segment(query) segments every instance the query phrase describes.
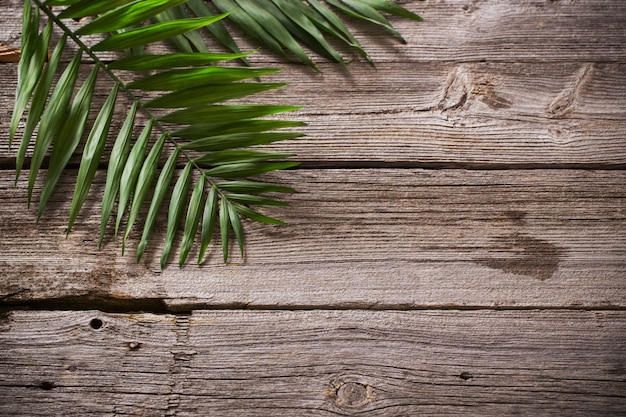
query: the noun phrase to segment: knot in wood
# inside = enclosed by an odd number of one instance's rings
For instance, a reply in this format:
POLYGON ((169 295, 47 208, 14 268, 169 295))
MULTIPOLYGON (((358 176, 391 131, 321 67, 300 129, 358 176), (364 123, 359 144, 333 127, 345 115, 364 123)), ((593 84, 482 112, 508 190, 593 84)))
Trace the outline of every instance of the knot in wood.
POLYGON ((355 408, 364 406, 371 401, 371 388, 358 382, 348 382, 341 385, 336 392, 336 402, 337 406, 355 408))

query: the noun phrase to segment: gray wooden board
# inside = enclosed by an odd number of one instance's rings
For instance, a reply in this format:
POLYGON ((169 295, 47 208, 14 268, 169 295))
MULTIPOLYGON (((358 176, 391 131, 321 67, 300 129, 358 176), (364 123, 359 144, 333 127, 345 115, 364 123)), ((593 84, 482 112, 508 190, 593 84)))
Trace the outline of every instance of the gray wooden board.
MULTIPOLYGON (((545 63, 489 64, 428 63, 417 65, 409 63, 382 63, 375 70, 365 65, 355 66, 347 73, 334 66, 324 66, 324 75, 318 75, 307 69, 291 66, 288 71, 267 78, 268 81, 294 82, 289 86, 251 98, 247 102, 304 105, 304 109, 279 116, 305 122, 309 125, 299 129, 306 137, 267 147, 296 154, 296 159, 318 167, 358 162, 371 166, 398 163, 408 166, 431 164, 442 166, 585 166, 600 167, 626 164, 626 64, 545 63)), ((8 146, 8 128, 0 130, 0 165, 12 166, 17 150, 17 142, 11 150, 8 146)), ((13 93, 0 96, 0 124, 9 126, 13 103, 13 93)), ((16 65, 1 65, 0 78, 4 79, 6 91, 13 91, 16 83, 16 65)), ((111 89, 103 75, 93 109, 92 119, 111 89)), ((113 126, 119 127, 123 120, 125 106, 120 98, 120 111, 113 126)))
POLYGON ((107 314, 96 311, 12 311, 0 317, 0 390, 0 413, 13 416, 88 415, 196 416, 200 415, 223 416, 434 415, 475 415, 610 416, 624 415, 626 408, 626 314, 622 312, 556 311, 480 311, 201 311, 189 315, 107 314), (98 329, 91 328, 93 319, 100 320, 98 329))
MULTIPOLYGON (((408 42, 403 44, 390 37, 383 31, 370 26, 354 25, 360 41, 376 62, 478 61, 482 60, 512 62, 540 61, 562 61, 573 62, 602 61, 623 62, 626 58, 626 2, 611 0, 559 1, 515 0, 413 0, 399 2, 409 9, 421 15, 425 21, 420 23, 394 18, 389 19, 408 42)), ((22 0, 2 0, 0 11, 0 20, 3 24, 1 41, 15 47, 19 46, 22 0)), ((257 54, 253 62, 277 62, 276 58, 267 54, 257 54)), ((247 43, 251 50, 255 44, 247 43)))
MULTIPOLYGON (((13 188, 14 149, 9 151, 7 131, 16 81, 16 65, 0 65, 0 302, 5 312, 0 314, 0 414, 20 416, 87 415, 180 416, 471 415, 626 416, 626 170, 591 170, 624 167, 626 159, 626 2, 609 0, 561 1, 510 0, 413 0, 400 2, 426 19, 423 23, 391 19, 409 42, 403 45, 370 28, 351 24, 378 65, 374 69, 358 59, 345 70, 322 62, 322 75, 259 52, 250 59, 254 64, 288 68, 267 79, 293 82, 291 86, 258 97, 263 102, 306 105, 304 109, 286 116, 308 122, 307 137, 272 147, 296 153, 306 168, 265 177, 298 188, 299 193, 288 197, 294 207, 266 211, 289 222, 278 228, 247 224, 247 260, 222 265, 217 247, 203 266, 158 268, 160 237, 138 265, 132 249, 125 257, 109 232, 104 249, 97 251, 98 208, 104 173, 98 173, 94 190, 74 231, 64 238, 74 171, 64 178, 39 225, 26 205, 26 185, 23 179, 13 188), (200 308, 211 309, 187 314, 110 314, 93 310, 185 312, 200 308), (404 169, 464 166, 507 170, 404 169), (20 311, 16 306, 59 311, 20 311), (359 166, 386 169, 328 169, 359 166)), ((19 46, 22 0, 0 0, 0 43, 19 46)), ((99 85, 96 108, 109 87, 99 85)), ((138 237, 135 230, 128 245, 133 248, 138 237)), ((156 233, 163 235, 163 218, 156 233)))
POLYGON ((175 318, 171 316, 158 316, 146 314, 115 316, 105 316, 98 312, 16 312, 0 315, 0 392, 0 414, 5 416, 24 415, 58 416, 65 415, 132 415, 161 416, 168 407, 168 399, 172 389, 171 373, 176 342, 175 318), (92 329, 91 321, 102 320, 103 326, 100 331, 92 329))
MULTIPOLYGON (((376 69, 360 62, 350 65, 348 72, 330 64, 322 64, 322 76, 298 65, 288 65, 288 70, 267 79, 293 82, 291 86, 259 97, 260 101, 305 105, 304 110, 284 116, 308 122, 310 126, 300 129, 307 138, 278 145, 272 148, 296 153, 299 160, 318 166, 358 163, 375 166, 386 163, 417 167, 425 164, 479 166, 623 166, 626 160, 625 123, 626 72, 621 54, 626 43, 626 4, 596 0, 582 2, 517 2, 442 1, 406 2, 407 8, 423 12, 427 21, 420 24, 400 20, 394 21, 409 40, 408 45, 397 45, 374 33, 364 34, 364 41, 377 63, 376 69)), ((19 44, 21 1, 4 0, 2 36, 9 45, 19 44)), ((15 150, 9 150, 7 128, 0 131, 0 166, 12 165, 15 150)), ((0 77, 6 90, 12 92, 16 82, 16 65, 0 65, 0 77)), ((9 125, 13 93, 0 96, 0 125, 9 125)), ((258 64, 277 64, 267 53, 251 59, 258 64)), ((109 87, 102 85, 94 107, 102 100, 109 87)), ((122 123, 120 115, 114 125, 122 123)))
MULTIPOLYGON (((132 232, 127 255, 121 257, 121 247, 108 232, 103 250, 98 252, 99 197, 93 193, 69 238, 64 237, 73 184, 70 177, 65 178, 37 226, 33 212, 26 209, 26 185, 23 179, 13 188, 13 172, 0 171, 0 217, 2 221, 0 228, 0 290, 5 302, 16 304, 40 300, 82 296, 106 298, 165 300, 169 308, 186 310, 203 306, 321 306, 366 308, 444 306, 467 306, 514 307, 547 306, 609 308, 626 306, 626 171, 540 170, 471 171, 459 170, 344 169, 340 170, 290 170, 264 179, 296 187, 300 192, 286 197, 293 207, 268 209, 264 212, 287 221, 289 225, 277 227, 247 224, 247 258, 244 264, 233 249, 231 263, 223 266, 220 247, 212 246, 208 261, 199 268, 192 262, 179 270, 174 256, 169 267, 161 271, 158 265, 164 218, 157 225, 157 234, 140 264, 135 263, 134 250, 140 231, 132 232)), ((95 193, 102 189, 104 174, 96 176, 95 193)))

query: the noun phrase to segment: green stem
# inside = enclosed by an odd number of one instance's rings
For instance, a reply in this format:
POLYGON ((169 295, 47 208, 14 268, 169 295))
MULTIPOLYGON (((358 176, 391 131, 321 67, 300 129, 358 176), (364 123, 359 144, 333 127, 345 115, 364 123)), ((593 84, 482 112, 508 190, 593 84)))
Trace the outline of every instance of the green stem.
MULTIPOLYGON (((99 67, 114 81, 119 84, 121 88, 132 101, 137 103, 143 114, 153 120, 153 124, 165 135, 167 140, 175 146, 178 150, 202 175, 208 183, 212 186, 216 184, 195 161, 195 160, 188 155, 183 146, 178 143, 165 128, 157 118, 147 109, 136 95, 129 89, 126 86, 118 76, 113 73, 101 59, 70 29, 47 7, 43 4, 41 0, 33 0, 37 7, 41 10, 62 30, 76 43, 78 47, 83 49, 88 56, 93 60, 95 65, 99 67)), ((222 198, 226 198, 226 195, 218 187, 218 192, 222 198)))

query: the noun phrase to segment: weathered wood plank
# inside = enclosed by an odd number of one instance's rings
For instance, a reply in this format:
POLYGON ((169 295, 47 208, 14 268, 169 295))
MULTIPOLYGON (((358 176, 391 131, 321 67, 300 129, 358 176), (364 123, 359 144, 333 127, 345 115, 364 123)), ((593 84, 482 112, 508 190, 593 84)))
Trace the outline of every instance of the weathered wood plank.
MULTIPOLYGON (((135 263, 132 249, 123 257, 109 232, 102 251, 97 251, 98 200, 92 196, 72 233, 65 239, 65 230, 73 184, 66 178, 37 226, 32 212, 26 209, 26 186, 22 180, 14 189, 12 172, 0 171, 0 237, 0 290, 5 302, 17 304, 49 299, 80 296, 127 299, 164 299, 171 309, 187 310, 204 306, 238 305, 299 307, 320 306, 368 308, 454 306, 517 307, 547 306, 605 308, 626 307, 626 171, 527 170, 493 171, 376 169, 372 170, 299 170, 280 173, 266 179, 296 187, 300 193, 288 197, 292 208, 275 208, 267 213, 288 221, 288 226, 274 227, 245 224, 248 231, 246 263, 240 263, 234 252, 232 264, 222 265, 219 248, 213 247, 208 262, 202 266, 189 265, 181 269, 173 264, 162 272, 158 265, 160 243, 164 229, 159 222, 154 242, 140 265, 135 263)), ((135 247, 139 232, 133 232, 127 247, 135 247)), ((95 187, 101 189, 104 175, 98 175, 95 187)))
MULTIPOLYGON (((354 28, 361 42, 376 62, 410 62, 451 61, 464 62, 485 60, 510 62, 547 61, 583 62, 588 61, 600 61, 623 62, 626 58, 626 49, 622 47, 626 42, 626 4, 620 1, 608 0, 563 1, 531 0, 424 0, 401 1, 407 8, 421 15, 426 20, 420 23, 394 18, 389 19, 407 40, 407 44, 401 44, 374 27, 358 25, 354 28)), ((12 46, 19 46, 22 0, 3 0, 0 19, 3 23, 1 39, 12 46)), ((266 54, 257 54, 253 62, 276 62, 276 58, 266 54)))
MULTIPOLYGON (((626 162, 626 145, 623 133, 626 129, 626 70, 622 45, 626 44, 626 4, 602 0, 546 2, 526 1, 491 2, 459 0, 406 2, 408 8, 423 12, 427 21, 421 24, 399 20, 395 22, 410 40, 408 45, 393 45, 375 33, 364 34, 366 43, 378 64, 376 70, 362 63, 349 66, 349 73, 325 63, 321 76, 306 68, 293 65, 272 80, 293 82, 292 86, 263 96, 265 101, 306 105, 305 109, 290 116, 309 122, 306 138, 279 146, 297 154, 301 160, 317 166, 343 166, 356 163, 374 166, 387 163, 418 167, 424 164, 478 166, 544 166, 548 164, 572 167, 623 166, 626 162)), ((5 0, 7 6, 2 10, 3 36, 10 45, 19 42, 21 0, 5 0)), ((1 65, 0 72, 7 94, 0 97, 0 126, 9 123, 16 77, 14 65, 1 65)), ((7 149, 7 128, 0 131, 0 165, 9 166, 15 153, 7 149)), ((260 65, 274 60, 265 53, 252 60, 260 65)))
POLYGON ((0 414, 8 416, 27 415, 36 416, 51 415, 133 415, 166 416, 173 385, 171 374, 175 365, 173 354, 177 351, 175 318, 170 316, 156 316, 148 314, 107 315, 97 312, 16 312, 3 313, 0 317, 0 391, 0 414))
POLYGON ((0 413, 13 416, 86 415, 266 416, 285 415, 314 416, 345 415, 433 415, 621 416, 626 408, 626 316, 625 312, 534 311, 423 311, 403 312, 329 311, 216 311, 194 312, 191 316, 106 314, 94 311, 14 311, 4 315, 0 324, 0 388, 0 413), (97 331, 89 325, 95 317, 103 324, 97 331))
MULTIPOLYGON (((303 130, 309 136, 294 142, 290 147, 302 160, 325 161, 367 161, 373 164, 384 162, 484 165, 601 164, 622 164, 626 161, 625 112, 626 66, 597 64, 426 64, 418 66, 406 63, 378 65, 376 72, 363 67, 353 69, 350 76, 331 70, 323 74, 323 82, 314 77, 299 80, 276 96, 276 102, 292 97, 289 101, 306 106, 300 113, 310 127, 303 130)), ((274 78, 288 82, 292 74, 283 72, 274 78)))
MULTIPOLYGON (((300 129, 307 137, 276 145, 271 148, 298 154, 297 158, 311 165, 326 167, 344 163, 361 163, 375 166, 387 163, 418 167, 424 164, 476 166, 545 166, 594 167, 626 165, 626 64, 461 64, 441 63, 415 64, 380 64, 376 70, 363 66, 354 67, 349 74, 328 65, 321 77, 297 67, 267 79, 282 82, 294 81, 292 85, 253 99, 257 102, 305 105, 303 110, 281 116, 306 122, 310 125, 300 129)), ((8 149, 8 128, 0 130, 0 164, 6 167, 13 164, 16 148, 8 149)), ((8 127, 13 105, 13 93, 0 97, 0 124, 8 127)), ((16 82, 15 65, 2 65, 0 75, 4 78, 6 91, 13 91, 16 82)), ((97 109, 110 90, 103 83, 93 108, 97 109)), ((115 124, 120 126, 124 116, 122 108, 115 124)))

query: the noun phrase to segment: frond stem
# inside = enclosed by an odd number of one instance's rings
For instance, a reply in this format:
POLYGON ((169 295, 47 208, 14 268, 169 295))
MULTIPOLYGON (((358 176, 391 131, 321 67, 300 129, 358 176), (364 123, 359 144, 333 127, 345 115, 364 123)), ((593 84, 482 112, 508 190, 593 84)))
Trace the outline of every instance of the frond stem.
MULTIPOLYGON (((167 140, 177 148, 179 153, 183 155, 187 160, 193 164, 194 168, 198 170, 209 184, 211 186, 217 185, 194 160, 188 154, 182 145, 177 142, 165 128, 159 120, 143 104, 137 95, 133 93, 117 75, 111 71, 103 61, 69 28, 53 13, 51 9, 45 6, 41 0, 33 0, 37 7, 41 10, 69 37, 93 60, 95 64, 109 76, 112 80, 116 82, 129 98, 138 104, 138 106, 144 114, 146 116, 153 120, 153 125, 157 127, 160 132, 165 135, 167 140)), ((218 191, 221 198, 226 198, 226 196, 218 187, 218 191)))

